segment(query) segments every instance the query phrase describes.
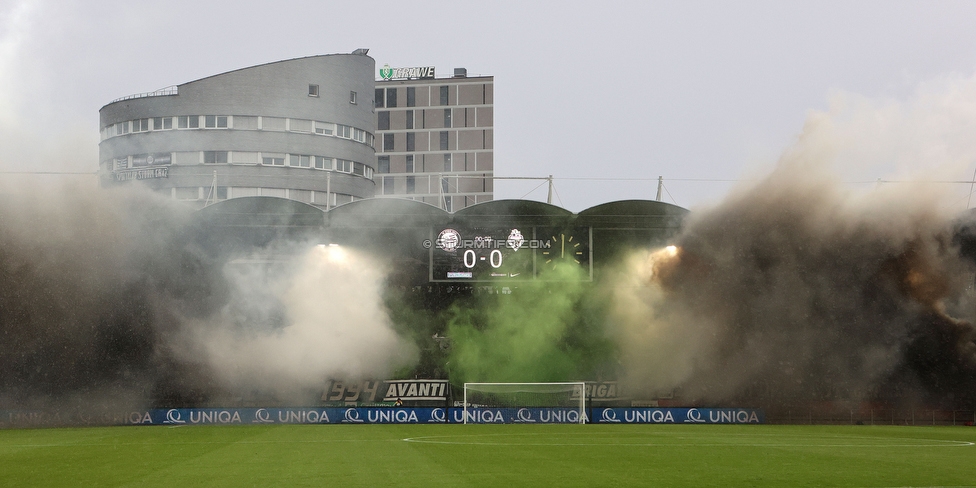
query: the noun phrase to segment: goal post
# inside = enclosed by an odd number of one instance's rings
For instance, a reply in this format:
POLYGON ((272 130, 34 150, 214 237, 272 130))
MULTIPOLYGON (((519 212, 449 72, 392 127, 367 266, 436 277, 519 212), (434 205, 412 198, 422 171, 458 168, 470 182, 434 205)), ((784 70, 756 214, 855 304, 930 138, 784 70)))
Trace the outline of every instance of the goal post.
POLYGON ((586 395, 585 382, 496 383, 472 383, 463 384, 463 423, 507 422, 586 423, 586 395))

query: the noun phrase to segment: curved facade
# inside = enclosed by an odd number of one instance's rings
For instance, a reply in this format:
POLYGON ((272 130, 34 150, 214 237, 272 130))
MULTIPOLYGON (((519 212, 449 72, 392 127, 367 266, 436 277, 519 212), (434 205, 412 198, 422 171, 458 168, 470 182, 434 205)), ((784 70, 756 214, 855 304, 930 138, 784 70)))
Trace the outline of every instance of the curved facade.
POLYGON ((364 54, 332 54, 280 61, 223 73, 152 93, 128 96, 100 108, 100 176, 104 185, 131 183, 138 179, 155 190, 198 205, 237 197, 266 196, 286 198, 326 208, 375 195, 375 155, 373 147, 376 122, 373 107, 375 61, 364 54))

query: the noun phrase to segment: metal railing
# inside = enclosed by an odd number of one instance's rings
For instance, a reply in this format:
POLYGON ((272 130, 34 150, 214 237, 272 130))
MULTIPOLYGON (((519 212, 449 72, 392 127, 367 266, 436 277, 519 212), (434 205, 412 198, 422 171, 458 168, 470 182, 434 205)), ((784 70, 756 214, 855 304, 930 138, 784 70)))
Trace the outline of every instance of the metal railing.
POLYGON ((174 85, 172 86, 165 87, 152 92, 141 93, 130 95, 115 99, 111 103, 132 99, 141 98, 160 96, 165 96, 178 95, 178 86, 174 85))

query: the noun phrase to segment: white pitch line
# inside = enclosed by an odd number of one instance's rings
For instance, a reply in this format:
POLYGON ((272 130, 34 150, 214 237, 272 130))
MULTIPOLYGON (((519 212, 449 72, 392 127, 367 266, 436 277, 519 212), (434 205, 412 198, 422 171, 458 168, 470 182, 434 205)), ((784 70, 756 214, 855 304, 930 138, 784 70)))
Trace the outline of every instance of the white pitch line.
MULTIPOLYGON (((790 443, 742 443, 726 442, 720 443, 710 442, 702 443, 674 442, 664 438, 658 442, 615 442, 611 443, 587 442, 515 442, 493 441, 447 440, 448 439, 458 439, 459 436, 426 436, 401 439, 405 442, 453 445, 514 446, 541 446, 556 447, 560 446, 649 447, 667 447, 671 448, 694 447, 766 447, 853 448, 875 447, 882 448, 915 447, 962 447, 975 446, 976 442, 934 439, 897 438, 910 442, 881 444, 877 443, 842 443, 816 444, 804 443, 800 444, 790 443)), ((499 437, 542 436, 548 434, 476 434, 468 437, 499 437)), ((862 440, 875 438, 863 436, 852 436, 847 438, 862 440)), ((836 440, 844 439, 844 436, 823 436, 820 438, 828 438, 836 440)), ((801 436, 784 436, 792 438, 801 436)))

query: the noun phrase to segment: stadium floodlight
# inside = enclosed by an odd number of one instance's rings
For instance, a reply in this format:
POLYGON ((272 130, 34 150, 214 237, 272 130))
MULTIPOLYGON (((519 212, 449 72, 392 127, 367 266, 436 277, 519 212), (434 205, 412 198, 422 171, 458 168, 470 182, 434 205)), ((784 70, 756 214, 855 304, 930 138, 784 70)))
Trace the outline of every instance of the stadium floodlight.
POLYGON ((585 407, 586 397, 585 382, 508 383, 473 383, 463 383, 463 423, 480 423, 484 421, 479 412, 495 413, 494 422, 499 418, 514 422, 582 423, 586 422, 585 407), (532 410, 547 417, 538 419, 530 417, 532 410))

